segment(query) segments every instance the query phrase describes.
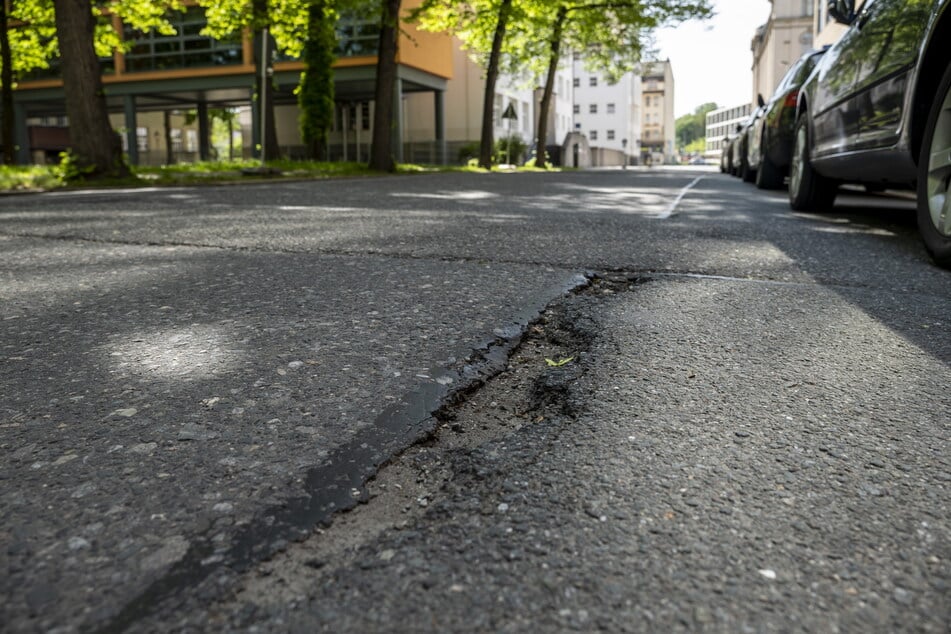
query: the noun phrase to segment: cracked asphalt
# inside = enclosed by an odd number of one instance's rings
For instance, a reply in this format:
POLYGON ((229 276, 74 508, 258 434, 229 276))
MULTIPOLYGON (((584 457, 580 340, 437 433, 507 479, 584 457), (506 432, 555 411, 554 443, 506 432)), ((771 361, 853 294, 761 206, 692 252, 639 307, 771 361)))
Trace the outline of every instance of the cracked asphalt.
POLYGON ((64 192, 0 198, 0 536, 3 542, 0 620, 9 631, 750 631, 946 631, 951 623, 949 422, 951 418, 951 273, 932 267, 918 241, 909 204, 901 198, 846 196, 826 215, 792 214, 780 193, 763 193, 712 171, 654 169, 481 176, 462 174, 218 187, 64 192))

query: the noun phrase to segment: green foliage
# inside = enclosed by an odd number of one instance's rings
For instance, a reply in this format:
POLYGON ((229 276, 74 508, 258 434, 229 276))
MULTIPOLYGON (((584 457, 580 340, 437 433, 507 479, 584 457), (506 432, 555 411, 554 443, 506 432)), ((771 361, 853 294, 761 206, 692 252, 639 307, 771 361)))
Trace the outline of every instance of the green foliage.
POLYGON ((300 109, 300 126, 302 139, 314 158, 320 157, 327 138, 327 134, 333 123, 335 106, 334 99, 334 76, 332 67, 336 45, 335 24, 338 17, 327 1, 315 0, 308 10, 309 18, 307 40, 304 45, 303 60, 307 69, 301 74, 301 82, 297 92, 300 109))
POLYGON ((521 158, 525 156, 528 146, 521 136, 516 133, 507 137, 503 137, 495 141, 493 152, 493 163, 517 163, 521 162, 521 158))
POLYGON ((13 71, 17 76, 38 69, 49 68, 49 61, 58 55, 53 7, 51 2, 19 0, 13 3, 11 8, 9 33, 13 71))
POLYGON ((60 153, 60 162, 57 169, 57 176, 66 182, 74 182, 81 181, 95 172, 96 167, 93 165, 89 165, 80 160, 70 149, 60 153))
POLYGON ((56 166, 5 166, 0 166, 0 191, 35 191, 52 189, 61 187, 65 184, 56 166))
POLYGON ((457 158, 458 162, 463 164, 467 163, 472 159, 477 159, 479 154, 480 144, 479 142, 469 142, 460 147, 458 151, 457 158))
POLYGON ((679 147, 685 148, 689 146, 699 139, 701 141, 705 138, 706 126, 706 115, 711 111, 717 109, 717 104, 710 102, 697 107, 693 113, 678 118, 675 123, 675 136, 679 147))

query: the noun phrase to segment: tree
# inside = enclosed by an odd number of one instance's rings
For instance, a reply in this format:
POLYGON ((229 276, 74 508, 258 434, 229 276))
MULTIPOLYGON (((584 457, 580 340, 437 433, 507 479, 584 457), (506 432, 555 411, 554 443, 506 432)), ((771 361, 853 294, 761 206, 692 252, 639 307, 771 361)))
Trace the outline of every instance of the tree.
POLYGON ((706 18, 713 14, 709 0, 658 0, 650 3, 639 0, 568 0, 559 2, 535 3, 526 14, 527 18, 521 25, 519 49, 527 66, 537 73, 543 72, 538 64, 545 63, 545 82, 537 116, 537 132, 538 156, 543 156, 548 132, 548 118, 557 70, 561 60, 561 53, 565 45, 583 54, 585 65, 589 70, 597 70, 615 80, 624 73, 635 69, 640 62, 653 29, 693 18, 706 18))
POLYGON ((718 107, 715 103, 710 102, 697 107, 693 113, 679 117, 675 123, 675 136, 680 147, 687 147, 697 140, 705 137, 706 129, 706 114, 718 107))
POLYGON ((337 17, 328 0, 315 0, 308 9, 308 21, 307 38, 304 45, 303 58, 306 68, 302 74, 298 92, 298 99, 300 110, 300 126, 302 138, 312 159, 325 159, 327 132, 333 123, 334 113, 334 79, 332 67, 336 45, 335 25, 337 17))
POLYGON ((374 116, 369 165, 370 169, 390 172, 395 170, 396 165, 393 157, 392 136, 392 129, 394 121, 394 98, 397 75, 397 63, 399 28, 398 23, 402 0, 382 0, 380 30, 377 59, 374 116))
POLYGON ((16 26, 10 32, 10 57, 4 60, 3 91, 12 88, 13 78, 6 73, 48 67, 51 59, 60 58, 68 118, 70 123, 72 152, 72 175, 88 178, 123 177, 130 173, 121 152, 121 141, 110 125, 102 88, 99 57, 109 55, 123 43, 107 12, 138 28, 170 31, 171 27, 164 18, 167 10, 180 7, 180 0, 118 0, 94 3, 90 0, 19 0, 12 4, 11 18, 16 26))
POLYGON ((266 161, 279 158, 280 154, 274 114, 273 85, 267 78, 272 55, 276 52, 293 57, 301 56, 306 41, 310 0, 198 0, 198 5, 204 8, 207 22, 202 34, 221 40, 237 38, 249 30, 254 34, 255 84, 255 97, 264 110, 263 143, 266 161), (267 59, 262 58, 263 38, 267 32, 267 59))
POLYGON ((73 160, 77 170, 73 175, 92 179, 105 177, 120 178, 129 176, 130 171, 123 158, 120 138, 111 127, 102 86, 100 65, 94 44, 95 20, 89 0, 53 0, 67 112, 71 134, 70 139, 73 160))
POLYGON ((2 124, 0 124, 0 132, 3 144, 3 160, 5 164, 12 165, 15 161, 14 122, 13 113, 13 81, 12 56, 8 29, 9 25, 7 9, 7 5, 4 0, 0 0, 0 66, 0 85, 2 85, 2 96, 0 96, 0 107, 2 107, 2 124))
POLYGON ((543 156, 555 77, 565 47, 583 53, 587 67, 615 78, 635 68, 644 53, 650 30, 691 18, 704 18, 712 14, 709 0, 440 0, 426 0, 410 15, 426 30, 451 32, 460 38, 472 55, 485 62, 486 80, 480 165, 490 166, 485 147, 491 148, 495 88, 499 72, 528 73, 545 78, 537 120, 537 139, 539 156, 543 156))
POLYGON ((418 23, 421 29, 437 32, 448 32, 458 37, 470 54, 486 67, 486 71, 479 156, 479 166, 491 169, 494 131, 494 95, 500 71, 504 63, 503 59, 509 52, 505 49, 506 37, 510 22, 521 18, 520 11, 522 4, 529 2, 539 2, 543 0, 471 0, 464 2, 453 0, 423 0, 422 4, 410 13, 409 19, 418 23))

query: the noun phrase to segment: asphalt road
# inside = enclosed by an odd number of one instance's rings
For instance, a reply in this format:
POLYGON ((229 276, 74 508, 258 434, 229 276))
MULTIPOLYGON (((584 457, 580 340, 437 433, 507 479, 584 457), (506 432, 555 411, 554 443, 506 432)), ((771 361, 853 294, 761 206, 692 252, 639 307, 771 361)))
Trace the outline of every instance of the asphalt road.
POLYGON ((713 171, 654 169, 511 175, 441 175, 264 185, 57 193, 0 198, 0 535, 4 539, 1 620, 10 631, 238 629, 292 631, 946 631, 951 621, 951 450, 951 273, 932 267, 918 240, 910 204, 899 198, 844 196, 832 214, 792 214, 782 193, 764 193, 713 171))

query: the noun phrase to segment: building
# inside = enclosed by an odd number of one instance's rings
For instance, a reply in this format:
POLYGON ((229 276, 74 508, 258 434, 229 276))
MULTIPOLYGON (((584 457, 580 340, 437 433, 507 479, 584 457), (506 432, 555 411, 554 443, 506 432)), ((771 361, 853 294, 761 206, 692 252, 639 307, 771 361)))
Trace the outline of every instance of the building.
POLYGON ((641 128, 642 132, 640 142, 641 159, 645 161, 669 163, 676 160, 674 104, 674 79, 670 60, 647 63, 641 74, 641 128))
POLYGON ((623 165, 638 161, 640 154, 641 122, 641 76, 634 72, 627 73, 614 83, 609 83, 603 75, 585 70, 582 59, 575 59, 573 65, 573 80, 574 91, 573 118, 575 131, 584 135, 588 141, 590 165, 623 165))
POLYGON ((753 54, 751 103, 755 103, 758 94, 768 99, 788 69, 793 64, 805 53, 813 49, 816 0, 770 0, 772 5, 768 21, 758 29, 751 42, 751 49, 753 54))
MULTIPOLYGON (((185 11, 173 14, 177 34, 142 33, 126 27, 121 30, 125 39, 133 43, 128 53, 118 52, 102 61, 104 89, 113 127, 123 133, 123 144, 133 165, 211 158, 212 112, 220 108, 236 112, 241 152, 246 158, 254 153, 261 137, 260 116, 254 94, 256 49, 250 35, 233 42, 220 42, 200 33, 205 21, 203 8, 190 5, 185 11)), ((340 21, 335 79, 336 119, 329 141, 330 158, 366 159, 371 134, 378 25, 371 21, 352 19, 340 21)), ((401 27, 397 88, 397 113, 393 132, 398 160, 402 160, 407 136, 405 106, 411 101, 428 101, 431 113, 427 133, 433 159, 446 159, 446 96, 453 73, 453 41, 448 35, 424 32, 405 22, 401 27)), ((68 146, 63 86, 55 67, 20 79, 13 96, 20 163, 43 162, 68 146)), ((294 59, 277 59, 273 64, 273 101, 282 155, 301 158, 305 150, 299 137, 296 90, 304 64, 294 59)), ((403 0, 404 12, 418 6, 421 0, 403 0)))
MULTIPOLYGON (((815 4, 813 34, 814 32, 814 44, 816 49, 835 43, 848 27, 839 23, 832 19, 828 11, 828 0, 814 0, 815 4)), ((864 0, 856 0, 856 10, 860 9, 864 3, 864 0)))
POLYGON ((705 126, 706 130, 706 156, 718 158, 726 147, 728 142, 735 134, 737 125, 747 119, 752 111, 752 104, 742 104, 737 106, 720 108, 707 113, 705 126))
MULTIPOLYGON (((452 78, 446 85, 446 137, 449 162, 463 161, 467 157, 477 157, 481 130, 485 82, 485 72, 462 48, 459 40, 454 40, 452 55, 452 78)), ((509 137, 519 137, 528 148, 536 146, 537 114, 542 92, 534 78, 529 76, 516 77, 502 74, 498 79, 493 102, 494 139, 498 140, 509 137), (502 117, 511 105, 515 118, 502 117)), ((423 95, 409 95, 406 99, 407 161, 427 162, 427 147, 432 144, 433 103, 423 95)), ((551 107, 549 113, 547 145, 559 145, 571 129, 571 109, 572 99, 571 66, 569 58, 557 71, 551 107)), ((521 162, 529 157, 511 157, 512 162, 521 162)))
MULTIPOLYGON (((122 132, 123 147, 134 165, 147 165, 216 158, 257 156, 261 135, 261 118, 254 92, 257 46, 249 36, 234 42, 220 42, 199 33, 206 22, 203 8, 190 5, 182 14, 172 13, 177 33, 172 36, 122 29, 125 39, 134 42, 130 50, 101 60, 108 107, 113 128, 122 132), (234 113, 229 129, 223 129, 215 114, 225 110, 234 113)), ((401 24, 393 149, 399 161, 433 163, 456 162, 478 154, 485 82, 483 69, 473 62, 454 37, 416 30, 411 23, 401 24)), ((336 114, 328 139, 328 159, 367 161, 372 135, 378 25, 370 20, 342 18, 339 22, 337 60, 334 66, 336 114)), ((21 79, 16 89, 14 107, 21 162, 54 162, 69 143, 62 83, 56 67, 21 79)), ((533 148, 540 91, 534 78, 501 76, 494 95, 495 139, 516 135, 533 148), (510 105, 516 116, 502 118, 510 105)), ((304 65, 299 60, 279 58, 273 63, 273 96, 278 142, 283 157, 302 158, 306 152, 299 133, 299 113, 295 91, 304 65)), ((559 145, 572 129, 571 106, 573 102, 570 57, 557 74, 549 122, 549 144, 559 145)), ((422 0, 403 0, 404 13, 418 6, 422 0)))

